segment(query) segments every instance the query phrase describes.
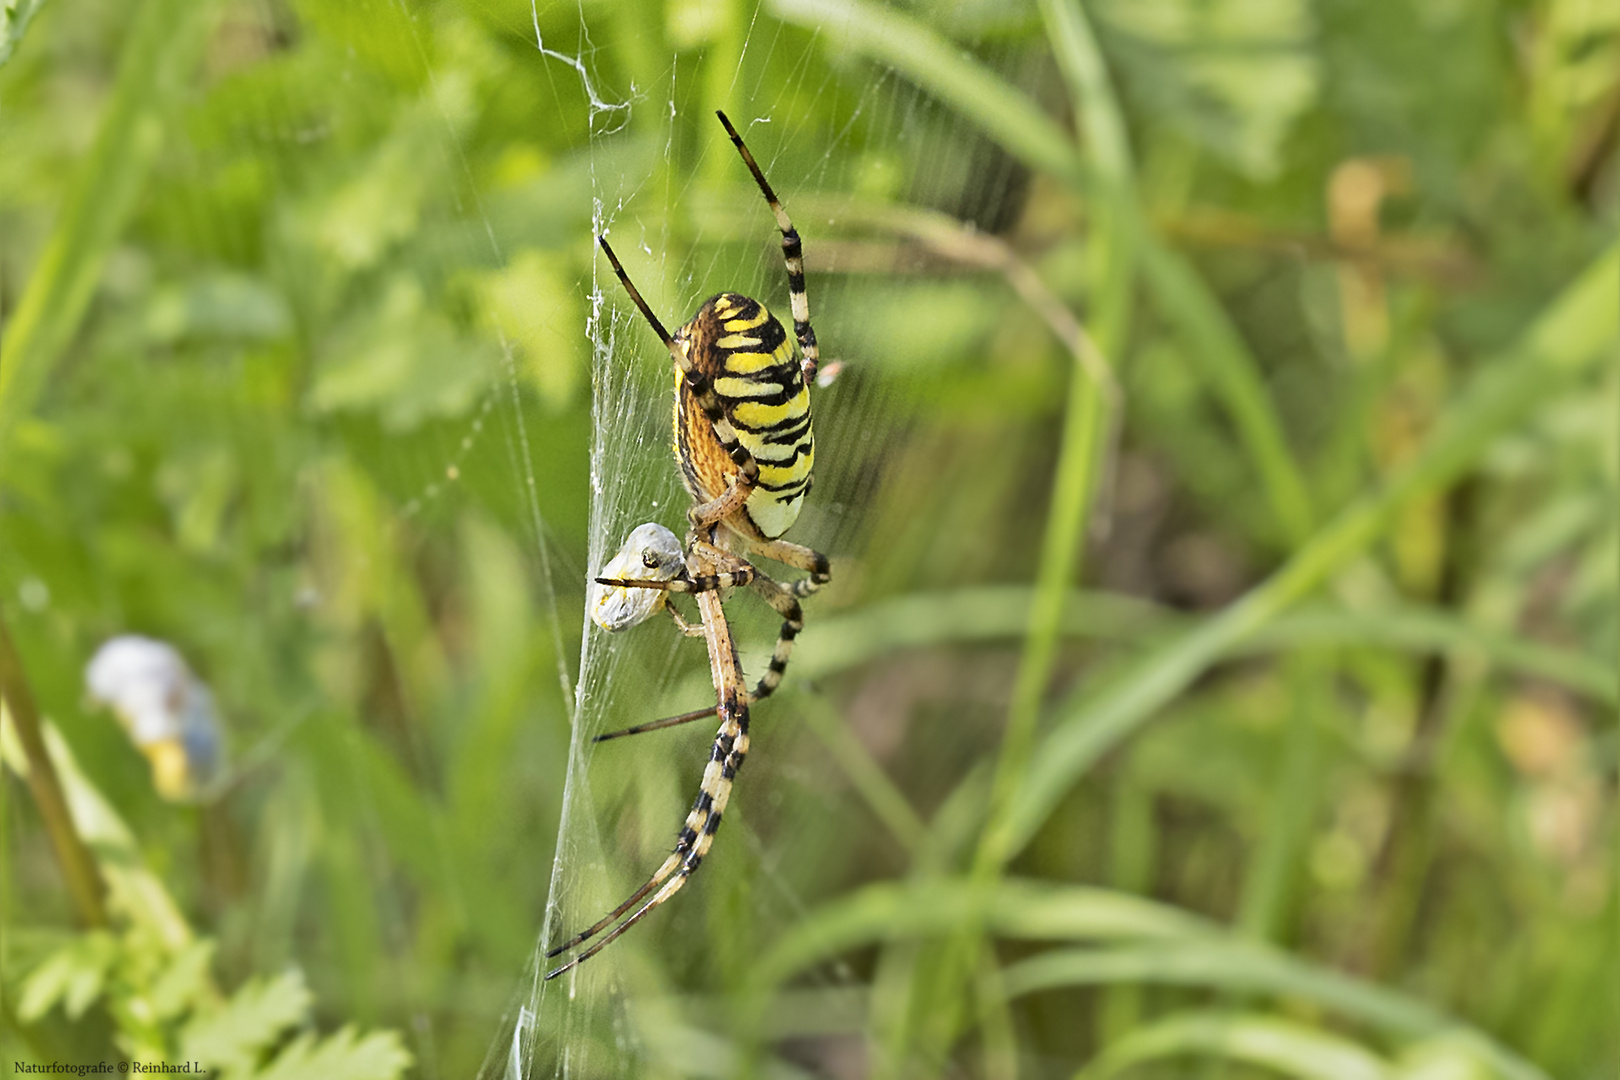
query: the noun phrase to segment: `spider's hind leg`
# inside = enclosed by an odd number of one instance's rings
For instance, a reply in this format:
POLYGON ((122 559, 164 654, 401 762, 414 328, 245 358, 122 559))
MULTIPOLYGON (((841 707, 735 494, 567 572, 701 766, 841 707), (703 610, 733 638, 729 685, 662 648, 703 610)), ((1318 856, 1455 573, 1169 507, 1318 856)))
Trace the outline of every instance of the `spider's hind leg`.
POLYGON ((795 588, 778 582, 763 574, 758 574, 751 583, 754 590, 772 606, 783 619, 767 670, 756 685, 751 696, 751 701, 757 702, 773 694, 782 681, 797 636, 803 629, 803 614, 795 588))
POLYGON ((546 974, 545 979, 553 979, 595 955, 681 889, 707 855, 728 804, 736 774, 741 767, 749 749, 749 704, 742 687, 734 643, 717 592, 710 590, 699 595, 699 604, 703 617, 721 721, 700 786, 700 790, 678 836, 675 850, 641 888, 597 923, 547 953, 547 957, 558 957, 612 926, 599 941, 546 974), (654 894, 622 922, 611 925, 655 889, 654 894))

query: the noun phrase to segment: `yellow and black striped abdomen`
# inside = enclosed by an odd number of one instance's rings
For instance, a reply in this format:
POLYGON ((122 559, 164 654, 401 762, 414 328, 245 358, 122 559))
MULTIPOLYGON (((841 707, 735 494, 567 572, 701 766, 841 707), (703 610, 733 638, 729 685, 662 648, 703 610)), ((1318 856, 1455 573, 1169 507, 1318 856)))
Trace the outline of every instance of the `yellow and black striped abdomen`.
MULTIPOLYGON (((777 539, 794 523, 811 484, 814 445, 808 389, 791 340, 780 323, 761 303, 739 294, 725 293, 712 297, 674 337, 701 377, 707 379, 739 441, 759 466, 758 482, 740 513, 727 521, 734 529, 759 539, 777 539)), ((698 502, 710 501, 724 492, 739 472, 677 370, 674 434, 685 485, 698 502)))

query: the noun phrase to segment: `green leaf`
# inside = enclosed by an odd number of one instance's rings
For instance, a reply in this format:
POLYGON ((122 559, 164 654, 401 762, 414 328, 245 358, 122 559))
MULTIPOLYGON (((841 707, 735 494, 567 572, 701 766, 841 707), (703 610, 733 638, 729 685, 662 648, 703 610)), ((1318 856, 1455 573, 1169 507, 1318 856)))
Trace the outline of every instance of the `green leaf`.
POLYGON ((246 984, 218 1011, 197 1017, 186 1028, 181 1036, 182 1057, 225 1070, 250 1070, 263 1053, 288 1029, 305 1022, 313 999, 300 972, 290 971, 270 980, 255 979, 246 984))
POLYGON ((1266 1016, 1234 1016, 1204 1013, 1182 1013, 1135 1030, 1111 1046, 1076 1077, 1086 1080, 1104 1080, 1140 1063, 1189 1054, 1215 1055, 1267 1068, 1301 1080, 1383 1080, 1390 1075, 1387 1063, 1365 1048, 1345 1038, 1287 1020, 1266 1016))
POLYGON ((1493 1080, 1499 1073, 1490 1066, 1488 1057, 1480 1053, 1478 1047, 1469 1041, 1449 1034, 1421 1041, 1409 1047, 1398 1056, 1392 1075, 1400 1080, 1493 1080))
POLYGON ((109 973, 119 954, 119 945, 116 937, 104 931, 91 931, 77 937, 45 959, 23 982, 17 1009, 18 1017, 25 1023, 38 1020, 60 1002, 69 1018, 78 1018, 101 993, 109 973))
POLYGON ((496 372, 494 353, 485 342, 463 339, 449 320, 429 304, 418 281, 406 274, 393 277, 377 307, 356 316, 335 331, 331 343, 323 350, 309 399, 322 412, 376 409, 389 431, 406 431, 433 417, 462 415, 476 402, 496 372))
POLYGON ((588 373, 577 328, 585 322, 577 287, 563 257, 532 247, 515 253, 504 267, 478 275, 474 281, 482 323, 500 340, 519 351, 524 369, 548 406, 557 410, 569 403, 588 373))
POLYGON ((10 59, 19 43, 30 21, 44 5, 45 0, 6 0, 0 7, 0 65, 4 65, 10 59))
POLYGON ((823 906, 798 922, 756 966, 756 977, 768 983, 850 950, 879 942, 943 936, 977 911, 994 935, 1023 940, 1096 940, 1162 938, 1185 939, 1218 931, 1214 925, 1177 909, 1119 892, 1011 879, 996 881, 978 892, 964 879, 929 880, 919 885, 884 883, 868 886, 823 906))
POLYGON ((154 1013, 159 1019, 168 1020, 177 1018, 204 999, 211 989, 209 966, 216 950, 216 942, 211 939, 199 939, 184 947, 172 960, 153 985, 149 995, 149 1000, 154 1013))
POLYGON ((327 1039, 319 1041, 312 1035, 303 1035, 283 1050, 267 1069, 254 1075, 254 1080, 392 1080, 408 1068, 413 1060, 395 1031, 376 1031, 362 1037, 349 1025, 327 1039))
POLYGON ((169 286, 155 292, 146 313, 145 330, 153 342, 170 343, 193 337, 231 338, 247 340, 269 340, 283 337, 291 331, 292 317, 285 300, 264 281, 241 274, 218 271, 196 278, 182 286, 169 286))

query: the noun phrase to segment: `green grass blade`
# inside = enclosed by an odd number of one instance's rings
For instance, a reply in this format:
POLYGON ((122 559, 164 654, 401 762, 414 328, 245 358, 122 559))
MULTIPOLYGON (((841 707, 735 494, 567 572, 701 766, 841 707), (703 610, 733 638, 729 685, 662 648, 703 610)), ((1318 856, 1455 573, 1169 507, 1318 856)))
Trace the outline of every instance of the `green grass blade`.
POLYGON ((1296 455, 1288 446, 1279 416, 1263 384, 1259 363, 1206 284, 1182 255, 1156 243, 1145 243, 1142 254, 1143 277, 1160 311, 1180 337, 1186 354, 1197 365, 1230 418, 1267 494, 1267 499, 1287 538, 1297 544, 1310 535, 1314 516, 1305 482, 1296 464, 1296 455))
POLYGON ((1620 675, 1612 665, 1568 649, 1543 645, 1471 624, 1440 609, 1405 605, 1378 612, 1350 612, 1328 609, 1302 610, 1283 616, 1234 649, 1234 656, 1314 645, 1377 646, 1408 649, 1412 651, 1471 651, 1503 669, 1549 680, 1606 704, 1620 704, 1620 675))
POLYGON ((183 0, 147 0, 136 14, 121 57, 117 80, 92 146, 70 188, 54 228, 0 344, 0 462, 7 462, 18 424, 31 412, 52 368, 72 340, 98 284, 105 260, 129 219, 162 142, 166 115, 190 77, 212 22, 215 3, 183 0))
POLYGON ((1261 994, 1307 1001, 1364 1024, 1406 1037, 1429 1035, 1454 1027, 1456 1022, 1413 998, 1293 958, 1281 951, 1261 945, 1224 940, 1205 940, 1100 949, 1064 949, 1051 951, 1009 967, 1004 980, 1009 993, 1020 996, 1062 988, 1126 982, 1140 982, 1261 994))
POLYGON ((1205 938, 1191 938, 1170 943, 1157 943, 1102 949, 1057 949, 1011 966, 1004 975, 1007 993, 1019 996, 1055 989, 1121 983, 1142 983, 1260 994, 1313 1003, 1345 1018, 1405 1039, 1445 1035, 1465 1045, 1504 1076, 1520 1080, 1548 1080, 1544 1072, 1476 1030, 1414 998, 1289 956, 1281 950, 1253 943, 1205 938))
POLYGON ((854 949, 890 941, 944 937, 976 909, 984 915, 986 927, 997 936, 1022 940, 1094 941, 1163 938, 1183 939, 1219 933, 1217 926, 1170 906, 1108 890, 1003 878, 981 888, 960 877, 917 883, 878 883, 848 893, 812 912, 774 945, 757 967, 756 980, 761 988, 774 986, 802 970, 854 949))
POLYGON ((1098 1080, 1119 1075, 1137 1065, 1185 1055, 1213 1055, 1264 1068, 1300 1080, 1383 1080, 1391 1074, 1388 1064, 1377 1055, 1349 1039, 1291 1021, 1269 1016, 1193 1012, 1175 1014, 1133 1031, 1115 1043, 1076 1076, 1076 1080, 1098 1080))
MULTIPOLYGON (((1107 393, 1078 363, 1071 373, 1057 468, 1053 478, 1026 638, 1009 706, 1007 723, 991 791, 989 821, 996 822, 1009 812, 1014 791, 1026 769, 1055 657, 1066 592, 1077 571, 1110 422, 1107 393)), ((1052 13, 1061 4, 1043 3, 1050 33, 1067 43, 1065 70, 1088 128, 1087 164, 1098 182, 1102 212, 1089 254, 1095 287, 1093 328, 1101 355, 1117 359, 1127 340, 1134 287, 1135 236, 1124 208, 1131 182, 1129 151, 1122 121, 1107 87, 1106 71, 1082 20, 1068 21, 1052 13)), ((1000 866, 1005 856, 988 843, 982 843, 976 857, 980 867, 1000 866)), ((1000 833, 993 827, 984 834, 986 842, 1000 833)))
POLYGON ((1277 760, 1272 767, 1258 845, 1246 860, 1234 923, 1244 934, 1260 940, 1278 939, 1301 879, 1303 862, 1323 798, 1324 787, 1321 776, 1323 729, 1332 725, 1338 687, 1332 657, 1322 650, 1295 647, 1277 669, 1277 677, 1287 688, 1289 703, 1277 760))
POLYGON ((1040 170, 1075 182, 1081 178, 1081 164, 1071 137, 1023 95, 969 56, 958 46, 908 16, 854 0, 771 0, 768 6, 773 17, 816 31, 832 48, 860 54, 896 68, 914 82, 975 121, 987 135, 1017 157, 1040 170))
POLYGON ((1006 968, 1002 981, 1009 996, 1016 997, 1058 988, 1126 983, 1145 983, 1264 995, 1313 1003, 1344 1018, 1405 1039, 1443 1035, 1460 1040, 1505 1076, 1520 1080, 1547 1080, 1541 1071, 1476 1030, 1413 997, 1291 956, 1281 949, 1230 937, 1222 927, 1177 908, 1115 891, 1008 878, 980 887, 961 877, 915 884, 882 883, 861 888, 814 910, 776 943, 755 968, 754 999, 762 1008, 772 989, 800 972, 854 950, 888 942, 940 939, 954 932, 960 919, 979 912, 991 936, 1022 941, 1111 943, 1105 948, 1057 948, 1006 968))
MULTIPOLYGON (((1335 607, 1310 606, 1280 615, 1245 639, 1233 642, 1226 656, 1255 655, 1309 646, 1380 647, 1414 651, 1468 650, 1506 671, 1544 678, 1605 704, 1620 703, 1620 676, 1610 663, 1566 649, 1543 645, 1473 625, 1440 609, 1401 605, 1369 612, 1347 612, 1335 607)), ((811 624, 799 640, 794 659, 795 669, 811 678, 858 668, 907 650, 958 644, 1015 641, 1027 628, 1033 590, 1026 586, 988 586, 901 596, 811 624)), ((1117 594, 1072 590, 1065 592, 1060 627, 1064 635, 1147 645, 1170 632, 1186 633, 1186 620, 1153 604, 1117 594)))
POLYGON ((1080 121, 1088 157, 1098 179, 1107 186, 1113 198, 1129 199, 1134 167, 1122 110, 1113 92, 1108 71, 1084 11, 1076 0, 1041 0, 1039 5, 1047 37, 1070 92, 1071 103, 1080 121))
POLYGON ((1151 654, 1097 701, 1062 710, 1019 791, 1019 801, 998 842, 1009 854, 1021 850, 1079 776, 1101 756, 1131 734, 1225 654, 1319 586, 1382 535, 1395 513, 1410 501, 1452 482, 1497 437, 1521 424, 1584 371, 1611 354, 1617 329, 1616 297, 1620 249, 1611 249, 1566 289, 1527 332, 1518 348, 1488 366, 1458 399, 1417 457, 1383 487, 1349 507, 1302 547, 1280 570, 1214 619, 1151 654))

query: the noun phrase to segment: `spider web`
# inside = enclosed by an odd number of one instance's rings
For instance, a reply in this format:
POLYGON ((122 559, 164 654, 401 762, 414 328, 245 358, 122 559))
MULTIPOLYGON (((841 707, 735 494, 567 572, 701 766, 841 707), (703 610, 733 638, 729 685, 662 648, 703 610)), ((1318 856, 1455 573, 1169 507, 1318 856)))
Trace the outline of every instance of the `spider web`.
MULTIPOLYGON (((626 896, 661 859, 692 796, 714 726, 710 722, 591 750, 591 735, 713 701, 700 641, 686 643, 662 623, 611 639, 583 619, 566 786, 544 928, 530 966, 529 987, 515 1004, 480 1073, 484 1077, 618 1075, 650 1056, 647 1031, 632 1019, 626 968, 645 986, 645 944, 635 932, 554 983, 542 980, 544 943, 560 940, 626 896), (612 834, 634 843, 604 842, 626 794, 639 803, 612 834), (593 790, 590 764, 599 752, 613 756, 593 790), (685 768, 667 769, 670 739, 679 740, 685 768), (684 671, 671 694, 671 672, 684 671)), ((729 289, 760 297, 786 317, 786 283, 778 239, 764 202, 757 196, 724 212, 757 247, 738 274, 712 242, 708 222, 699 222, 682 256, 671 254, 676 219, 698 188, 696 177, 731 169, 730 186, 743 193, 749 178, 717 122, 700 128, 702 145, 686 177, 656 167, 692 129, 682 118, 704 101, 703 87, 676 55, 669 58, 662 86, 625 88, 615 100, 592 73, 593 45, 582 28, 576 51, 558 52, 543 36, 535 14, 536 48, 546 62, 574 72, 590 101, 593 232, 608 235, 646 300, 672 330, 711 293, 729 289)), ((651 331, 629 305, 605 260, 596 259, 587 328, 591 344, 592 426, 590 465, 589 565, 600 568, 635 525, 654 519, 682 534, 687 504, 669 449, 669 360, 651 331)), ((772 123, 780 101, 762 100, 738 76, 724 102, 790 208, 794 192, 813 179, 780 173, 775 147, 793 137, 791 126, 772 123)), ((705 874, 721 859, 759 858, 742 815, 728 815, 726 850, 711 853, 705 874)), ((775 622, 757 617, 738 620, 754 631, 744 643, 745 667, 758 674, 775 622)), ((665 935, 690 930, 690 916, 671 928, 674 902, 637 929, 665 935)), ((828 534, 826 515, 808 507, 795 535, 828 534)), ((742 49, 772 52, 779 26, 764 36, 751 27, 742 49)), ((665 1023, 653 1038, 661 1042, 696 1034, 665 1023)), ((822 152, 814 175, 826 177, 831 150, 822 152)), ((790 906, 798 901, 793 889, 777 880, 790 906)), ((812 293, 812 319, 822 297, 812 293)))
MULTIPOLYGON (((856 294, 847 276, 818 274, 833 247, 819 245, 834 217, 810 193, 862 191, 874 198, 942 199, 954 185, 975 191, 979 214, 1014 202, 1022 177, 960 120, 878 64, 840 73, 822 69, 813 40, 756 10, 724 81, 681 52, 667 56, 656 85, 608 87, 595 69, 596 46, 584 27, 566 49, 544 36, 535 13, 536 51, 556 77, 579 79, 589 100, 594 231, 607 234, 644 298, 672 331, 715 291, 732 290, 758 297, 785 319, 788 294, 778 235, 766 206, 711 111, 724 106, 806 238, 811 314, 823 342, 823 364, 843 360, 850 370, 836 386, 815 389, 818 483, 790 537, 847 561, 865 546, 869 523, 860 509, 876 490, 889 444, 909 425, 908 402, 926 398, 927 345, 886 365, 866 353, 883 331, 829 337, 828 327, 853 323, 829 317, 856 294), (795 116, 794 99, 831 93, 852 98, 846 121, 831 130, 795 116), (897 190, 901 156, 920 161, 916 190, 897 190), (964 185, 962 174, 987 164, 986 175, 964 185), (983 160, 959 156, 964 140, 983 160)), ((545 943, 562 940, 627 896, 664 857, 691 799, 715 728, 712 721, 592 748, 590 736, 713 701, 701 641, 684 641, 660 621, 616 637, 599 632, 583 617, 568 768, 545 920, 527 978, 480 1070, 483 1080, 627 1074, 656 1061, 681 1073, 725 1072, 738 1047, 666 1003, 675 969, 703 966, 717 919, 740 902, 766 934, 788 925, 804 905, 799 873, 784 869, 793 856, 755 829, 753 813, 781 802, 781 764, 770 761, 774 724, 792 723, 782 699, 799 692, 791 665, 784 695, 755 712, 756 744, 715 849, 681 895, 604 952, 554 982, 543 981, 545 943)), ((669 445, 670 375, 667 357, 602 258, 596 258, 586 330, 591 342, 592 422, 588 566, 600 568, 634 526, 653 519, 683 535, 686 505, 669 445)), ((751 682, 763 669, 778 620, 741 592, 726 605, 751 682)), ((826 604, 820 596, 805 605, 811 627, 826 604)), ((859 264, 863 251, 851 246, 844 259, 859 264)))

